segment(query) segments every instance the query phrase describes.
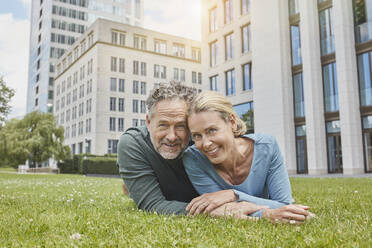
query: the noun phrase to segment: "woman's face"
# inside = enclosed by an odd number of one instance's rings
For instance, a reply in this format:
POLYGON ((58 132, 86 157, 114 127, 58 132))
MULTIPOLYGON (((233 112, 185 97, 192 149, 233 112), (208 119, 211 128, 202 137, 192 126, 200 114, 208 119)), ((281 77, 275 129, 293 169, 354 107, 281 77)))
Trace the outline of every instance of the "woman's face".
POLYGON ((212 111, 208 111, 204 112, 196 113, 190 115, 188 119, 188 125, 193 139, 197 148, 210 160, 212 164, 221 164, 226 161, 232 153, 231 153, 234 148, 234 139, 233 128, 235 121, 233 120, 227 122, 223 120, 218 112, 212 111))

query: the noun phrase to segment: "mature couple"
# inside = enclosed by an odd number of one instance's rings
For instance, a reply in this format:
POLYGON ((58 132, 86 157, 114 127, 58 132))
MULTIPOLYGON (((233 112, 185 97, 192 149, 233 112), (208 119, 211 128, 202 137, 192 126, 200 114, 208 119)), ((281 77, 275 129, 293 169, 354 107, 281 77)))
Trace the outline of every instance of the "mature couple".
POLYGON ((204 92, 196 96, 193 89, 174 82, 160 86, 152 91, 147 100, 148 113, 146 117, 146 127, 130 128, 120 138, 118 154, 118 160, 121 175, 132 199, 140 209, 167 214, 185 214, 194 215, 202 213, 208 213, 213 216, 232 216, 236 218, 261 217, 280 222, 301 223, 306 220, 310 213, 307 206, 292 204, 290 183, 282 157, 275 139, 271 136, 259 134, 245 135, 246 126, 233 110, 232 105, 224 96, 215 92, 204 92), (194 141, 194 146, 189 146, 190 137, 194 141))

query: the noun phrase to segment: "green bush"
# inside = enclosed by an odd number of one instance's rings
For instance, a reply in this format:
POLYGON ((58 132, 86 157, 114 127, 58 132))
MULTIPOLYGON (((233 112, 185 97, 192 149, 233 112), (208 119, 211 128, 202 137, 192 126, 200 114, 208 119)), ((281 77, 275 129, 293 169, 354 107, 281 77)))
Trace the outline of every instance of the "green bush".
POLYGON ((88 158, 85 160, 83 160, 83 173, 86 174, 100 174, 115 175, 119 175, 119 172, 117 166, 117 159, 114 157, 96 157, 94 158, 88 158))
POLYGON ((67 159, 62 162, 58 162, 58 168, 60 169, 60 173, 78 174, 78 170, 76 166, 75 168, 74 160, 72 159, 67 159))

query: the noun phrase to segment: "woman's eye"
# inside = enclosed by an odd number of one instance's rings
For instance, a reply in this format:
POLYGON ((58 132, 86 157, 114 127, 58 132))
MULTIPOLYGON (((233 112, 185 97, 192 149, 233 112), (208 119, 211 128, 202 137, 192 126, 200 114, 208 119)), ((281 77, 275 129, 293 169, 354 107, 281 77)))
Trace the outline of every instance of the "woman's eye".
POLYGON ((216 132, 217 130, 213 128, 212 128, 207 131, 211 134, 212 134, 216 132))
POLYGON ((193 140, 195 141, 200 139, 202 137, 198 134, 193 134, 192 137, 193 140))

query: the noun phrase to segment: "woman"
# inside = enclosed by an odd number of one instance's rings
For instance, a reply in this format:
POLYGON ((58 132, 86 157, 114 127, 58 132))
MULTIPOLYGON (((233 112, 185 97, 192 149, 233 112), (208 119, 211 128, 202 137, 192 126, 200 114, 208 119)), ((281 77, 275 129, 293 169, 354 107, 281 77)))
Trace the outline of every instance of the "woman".
MULTIPOLYGON (((308 207, 299 205, 291 205, 292 199, 289 179, 278 145, 272 136, 260 134, 253 134, 245 135, 246 129, 245 123, 238 117, 231 104, 225 97, 216 92, 209 91, 199 94, 190 106, 188 116, 188 125, 195 145, 187 149, 183 158, 186 171, 196 190, 201 194, 220 191, 231 192, 237 201, 246 201, 261 206, 261 210, 255 212, 252 216, 262 217, 277 221, 294 223, 304 221, 309 214, 308 207)), ((189 203, 188 210, 192 212, 201 212, 208 208, 208 204, 201 197, 189 203)))

